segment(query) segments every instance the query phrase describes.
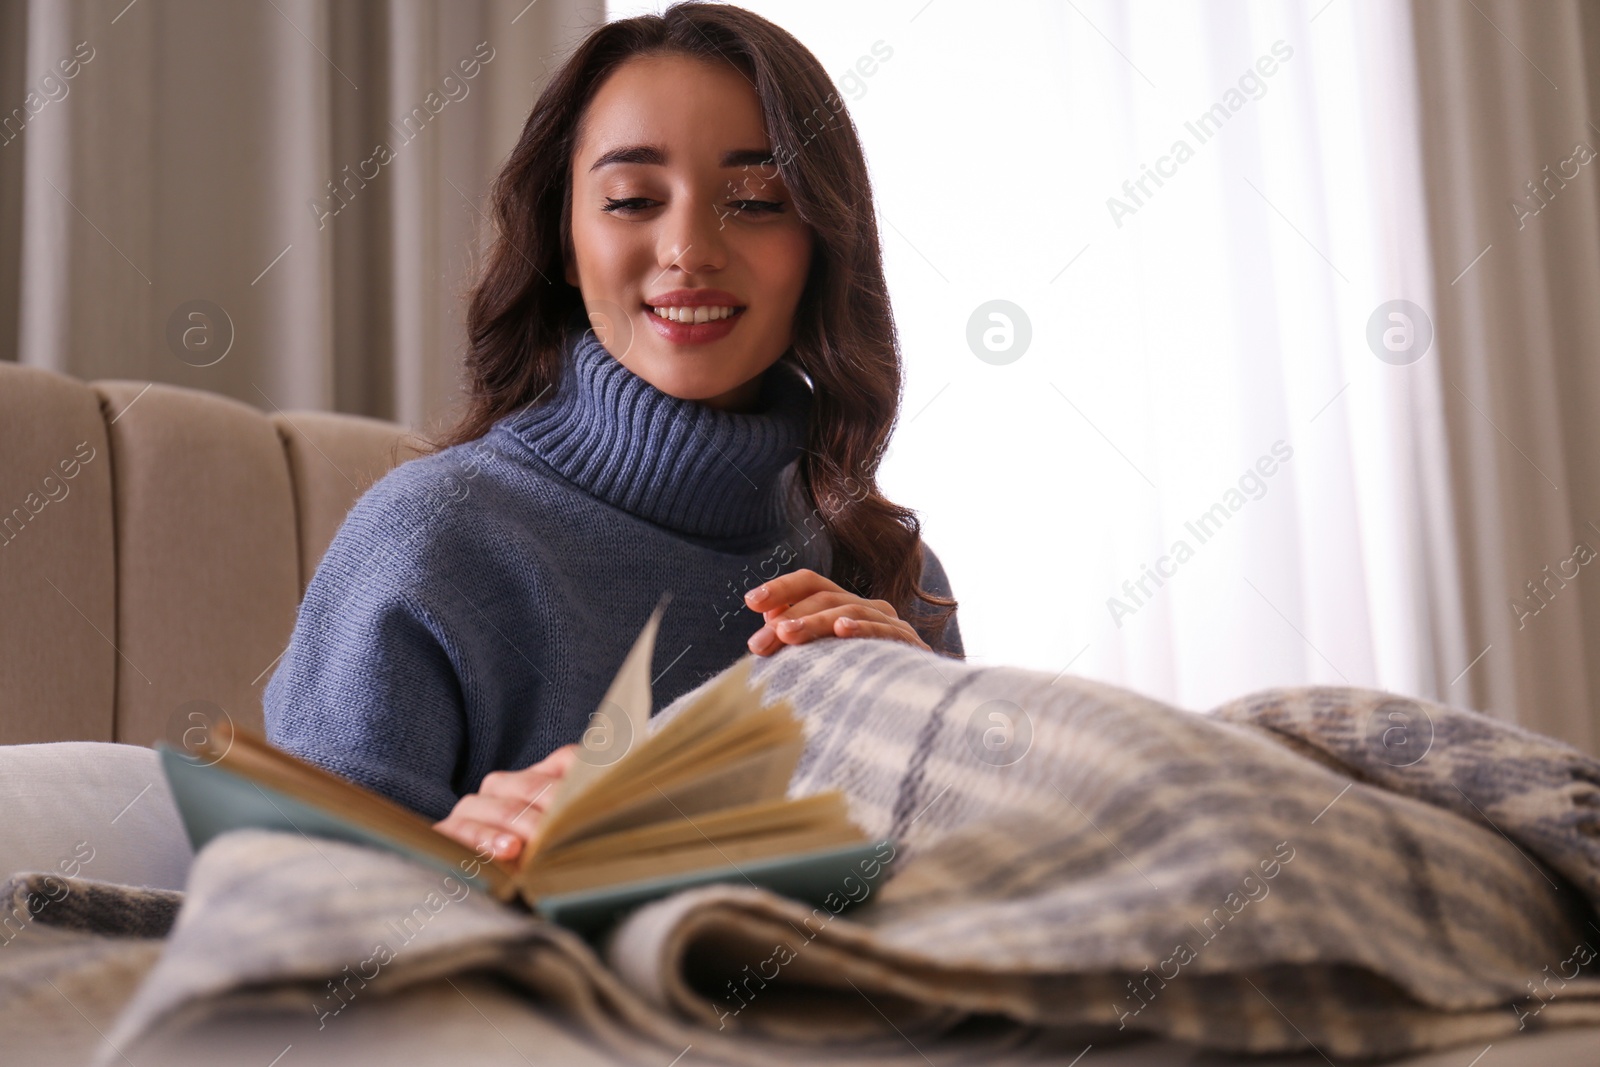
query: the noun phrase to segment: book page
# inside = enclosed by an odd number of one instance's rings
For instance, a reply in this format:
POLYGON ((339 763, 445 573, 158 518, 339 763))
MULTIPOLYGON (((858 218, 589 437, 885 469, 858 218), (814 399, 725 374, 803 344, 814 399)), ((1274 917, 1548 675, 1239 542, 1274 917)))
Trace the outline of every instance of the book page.
POLYGON ((719 867, 745 859, 786 855, 790 853, 866 840, 864 835, 849 818, 847 802, 838 790, 759 803, 709 813, 697 820, 678 820, 595 837, 556 850, 544 861, 517 874, 517 884, 525 899, 555 892, 568 892, 630 879, 664 876, 707 866, 719 867))
POLYGON ((668 877, 709 868, 734 867, 747 862, 806 853, 865 841, 855 830, 830 826, 792 829, 772 834, 740 838, 715 844, 703 840, 647 854, 624 855, 582 867, 530 874, 519 887, 529 904, 535 906, 539 897, 563 893, 573 893, 635 880, 668 877))
POLYGON ((657 802, 663 792, 670 794, 686 783, 718 771, 722 765, 740 763, 772 751, 794 752, 789 765, 771 764, 771 796, 783 795, 803 742, 803 729, 784 703, 769 707, 750 709, 707 735, 694 737, 693 743, 680 746, 661 759, 655 750, 662 735, 654 735, 610 769, 600 788, 592 789, 580 802, 567 806, 558 818, 542 820, 538 847, 549 847, 589 833, 593 823, 610 820, 614 813, 657 802))
POLYGON ((659 730, 651 730, 648 723, 642 732, 633 735, 630 749, 607 766, 597 766, 580 756, 541 819, 538 834, 518 865, 527 865, 540 850, 583 833, 587 822, 640 801, 646 780, 659 776, 665 789, 683 773, 701 773, 702 767, 720 762, 719 756, 733 761, 744 755, 752 735, 773 734, 767 748, 798 735, 799 724, 786 709, 760 707, 760 690, 751 689, 748 680, 753 657, 745 656, 713 683, 709 689, 659 730), (755 721, 740 724, 741 716, 755 716, 755 721), (657 768, 670 769, 670 773, 660 775, 657 768))
POLYGON ((547 850, 573 840, 669 820, 682 820, 716 810, 785 796, 804 743, 797 738, 780 746, 761 749, 725 765, 674 780, 649 780, 631 801, 588 820, 559 827, 559 833, 548 833, 541 840, 547 850))

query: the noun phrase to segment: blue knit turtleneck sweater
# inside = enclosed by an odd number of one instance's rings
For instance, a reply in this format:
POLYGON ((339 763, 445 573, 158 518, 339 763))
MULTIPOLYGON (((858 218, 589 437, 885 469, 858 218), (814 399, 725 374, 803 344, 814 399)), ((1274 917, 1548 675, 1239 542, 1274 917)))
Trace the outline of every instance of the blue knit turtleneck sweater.
MULTIPOLYGON (((732 413, 664 394, 610 355, 580 318, 569 331, 560 383, 554 393, 501 420, 483 438, 401 464, 376 483, 353 505, 308 586, 289 645, 264 693, 265 733, 274 744, 438 820, 491 771, 526 767, 581 735, 631 644, 664 592, 673 594, 658 632, 652 674, 657 709, 735 662, 763 620, 741 600, 760 581, 804 566, 830 575, 827 538, 796 476, 812 394, 805 378, 785 359, 765 373, 756 411, 732 413)), ((951 595, 938 559, 924 546, 923 588, 951 595)), ((953 617, 942 636, 945 650, 961 652, 959 630, 953 617)))

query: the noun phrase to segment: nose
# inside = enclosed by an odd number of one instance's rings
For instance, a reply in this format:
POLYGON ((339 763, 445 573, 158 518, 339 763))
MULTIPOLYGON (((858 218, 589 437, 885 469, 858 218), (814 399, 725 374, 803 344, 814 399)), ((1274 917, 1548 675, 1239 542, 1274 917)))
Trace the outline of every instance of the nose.
POLYGON ((726 248, 723 238, 724 221, 718 214, 714 203, 696 197, 678 199, 663 216, 663 222, 658 241, 658 259, 663 274, 675 269, 687 275, 718 271, 726 265, 726 248))

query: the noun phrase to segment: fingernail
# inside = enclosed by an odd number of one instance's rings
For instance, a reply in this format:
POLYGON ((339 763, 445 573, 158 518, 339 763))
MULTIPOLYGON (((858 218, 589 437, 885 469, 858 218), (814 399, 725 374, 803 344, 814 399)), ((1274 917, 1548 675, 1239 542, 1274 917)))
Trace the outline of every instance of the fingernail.
POLYGON ((778 625, 778 630, 786 634, 795 632, 800 629, 803 624, 803 620, 793 619, 781 621, 778 625))
POLYGON ((500 834, 494 840, 495 847, 496 851, 508 851, 515 847, 517 840, 513 835, 507 834, 500 834))
POLYGON ((747 604, 756 605, 764 601, 767 595, 767 590, 765 585, 756 588, 748 592, 745 597, 747 604))
POLYGON ((842 629, 848 631, 852 631, 856 629, 857 624, 856 620, 849 618, 843 618, 839 620, 842 629))
POLYGON ((763 627, 754 634, 748 641, 748 647, 753 652, 762 653, 776 641, 776 636, 770 629, 763 627))

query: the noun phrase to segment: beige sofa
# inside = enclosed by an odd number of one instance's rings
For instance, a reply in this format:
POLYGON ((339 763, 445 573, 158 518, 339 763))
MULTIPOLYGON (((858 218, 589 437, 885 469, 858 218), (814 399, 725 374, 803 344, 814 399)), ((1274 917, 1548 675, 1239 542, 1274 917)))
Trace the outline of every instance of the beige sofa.
POLYGON ((0 668, 0 744, 88 740, 147 745, 166 734, 180 706, 198 699, 220 705, 237 722, 260 729, 262 690, 290 635, 301 594, 344 515, 362 492, 394 465, 417 454, 400 426, 371 419, 306 412, 269 414, 217 395, 180 387, 131 381, 84 382, 40 369, 0 362, 0 668))

